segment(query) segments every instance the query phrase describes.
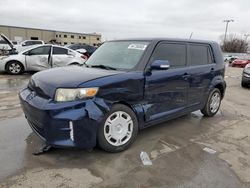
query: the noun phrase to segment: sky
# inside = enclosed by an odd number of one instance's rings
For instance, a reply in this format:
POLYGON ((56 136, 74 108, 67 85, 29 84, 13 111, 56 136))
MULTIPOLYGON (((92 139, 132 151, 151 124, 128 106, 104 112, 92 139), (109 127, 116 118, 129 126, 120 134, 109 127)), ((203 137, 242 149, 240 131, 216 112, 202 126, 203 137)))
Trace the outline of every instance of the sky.
POLYGON ((98 33, 102 34, 102 40, 109 40, 125 38, 144 37, 162 37, 189 38, 192 32, 192 38, 210 40, 220 41, 220 37, 225 33, 225 24, 222 20, 231 19, 235 21, 229 24, 228 33, 233 33, 242 36, 250 32, 250 0, 163 0, 87 0, 0 0, 0 25, 6 25, 48 29, 73 32, 94 33, 98 33))

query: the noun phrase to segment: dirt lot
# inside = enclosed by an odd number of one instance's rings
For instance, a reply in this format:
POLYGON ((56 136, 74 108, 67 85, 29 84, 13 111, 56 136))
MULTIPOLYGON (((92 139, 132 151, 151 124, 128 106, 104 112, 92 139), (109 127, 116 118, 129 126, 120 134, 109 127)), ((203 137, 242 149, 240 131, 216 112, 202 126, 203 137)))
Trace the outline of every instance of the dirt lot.
POLYGON ((32 155, 33 152, 40 148, 43 144, 31 130, 21 112, 17 94, 20 89, 27 84, 30 75, 12 76, 0 75, 0 154, 0 187, 119 187, 178 187, 182 188, 186 187, 239 188, 250 187, 250 89, 245 89, 240 86, 242 69, 228 67, 226 72, 227 90, 219 113, 214 118, 204 118, 198 111, 182 117, 141 131, 136 141, 131 148, 124 152, 116 154, 106 153, 96 148, 92 151, 86 151, 71 149, 57 149, 39 156, 32 155), (153 162, 153 166, 143 166, 139 156, 141 151, 146 151, 153 162), (217 151, 214 155, 202 150, 205 146, 217 151))

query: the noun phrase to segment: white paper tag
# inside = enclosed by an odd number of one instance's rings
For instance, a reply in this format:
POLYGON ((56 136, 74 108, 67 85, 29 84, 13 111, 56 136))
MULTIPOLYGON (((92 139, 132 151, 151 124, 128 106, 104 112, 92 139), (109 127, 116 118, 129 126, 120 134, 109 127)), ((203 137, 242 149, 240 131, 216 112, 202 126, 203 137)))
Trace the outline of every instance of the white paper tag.
POLYGON ((142 50, 145 50, 147 46, 148 45, 142 44, 130 44, 128 47, 128 49, 142 50))
POLYGON ((203 147, 203 150, 211 154, 214 154, 218 151, 213 150, 213 149, 205 147, 204 149, 203 147))

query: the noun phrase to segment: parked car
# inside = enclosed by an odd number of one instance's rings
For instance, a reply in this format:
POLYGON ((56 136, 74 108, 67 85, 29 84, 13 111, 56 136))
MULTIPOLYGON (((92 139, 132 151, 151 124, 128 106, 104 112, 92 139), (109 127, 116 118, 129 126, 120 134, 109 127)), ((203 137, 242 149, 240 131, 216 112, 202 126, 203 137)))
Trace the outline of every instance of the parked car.
POLYGON ((248 87, 250 84, 250 64, 247 64, 244 69, 243 71, 241 84, 243 88, 244 87, 248 87))
POLYGON ((45 44, 44 43, 44 41, 40 40, 26 40, 20 43, 21 44, 14 45, 14 48, 19 52, 23 51, 27 49, 29 49, 36 46, 41 45, 45 44))
POLYGON ((236 67, 243 68, 248 64, 250 63, 250 56, 241 56, 243 57, 239 57, 239 58, 234 60, 231 64, 232 67, 236 67))
POLYGON ((238 58, 238 56, 232 55, 226 55, 228 54, 224 55, 224 62, 227 63, 231 64, 234 60, 238 58))
POLYGON ((40 72, 33 75, 27 87, 21 91, 19 95, 23 111, 32 129, 45 140, 47 145, 55 147, 66 147, 93 148, 97 143, 103 149, 110 152, 118 152, 127 149, 135 139, 139 130, 164 121, 178 117, 196 110, 200 110, 206 116, 210 117, 215 115, 219 109, 225 92, 226 84, 224 80, 225 67, 220 47, 217 43, 206 41, 170 39, 135 39, 131 40, 121 40, 106 42, 87 60, 85 67, 71 67, 57 68, 40 72))
POLYGON ((82 65, 86 61, 84 56, 81 54, 73 50, 67 48, 54 45, 51 45, 48 44, 44 45, 40 45, 19 53, 15 55, 3 56, 0 60, 0 71, 5 71, 10 74, 20 74, 24 72, 25 71, 39 71, 54 67, 57 67, 69 65, 82 65))
POLYGON ((89 57, 95 52, 96 48, 96 47, 90 45, 84 44, 71 44, 66 46, 69 48, 77 51, 81 49, 85 49, 86 51, 87 52, 83 55, 87 55, 85 56, 89 57))

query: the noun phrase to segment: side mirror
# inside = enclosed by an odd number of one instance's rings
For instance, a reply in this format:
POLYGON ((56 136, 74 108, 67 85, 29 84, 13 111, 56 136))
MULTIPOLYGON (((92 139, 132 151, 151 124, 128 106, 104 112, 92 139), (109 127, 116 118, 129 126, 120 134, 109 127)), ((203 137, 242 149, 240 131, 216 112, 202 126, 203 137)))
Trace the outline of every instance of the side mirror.
POLYGON ((151 70, 166 70, 170 68, 170 62, 167 60, 155 60, 151 65, 151 70))
POLYGON ((23 55, 29 56, 33 55, 30 51, 26 51, 28 52, 23 53, 23 55))
POLYGON ((77 49, 76 51, 82 54, 84 54, 88 51, 85 49, 77 49))
POLYGON ((24 43, 20 44, 23 46, 26 46, 26 44, 24 43))

